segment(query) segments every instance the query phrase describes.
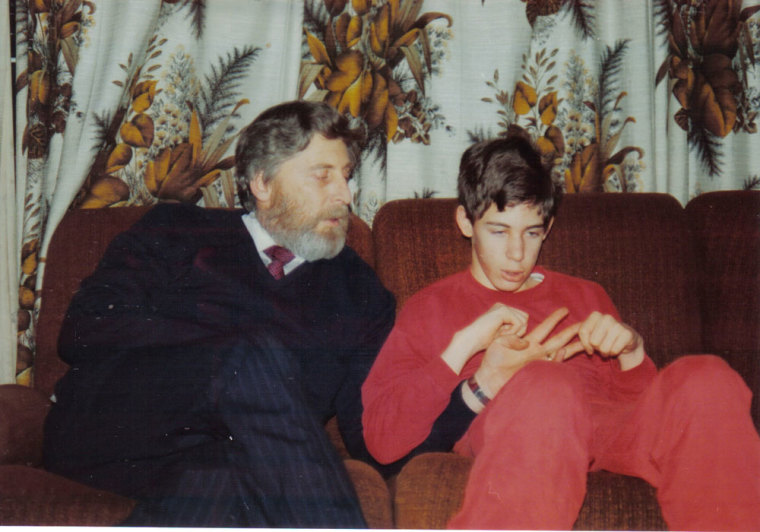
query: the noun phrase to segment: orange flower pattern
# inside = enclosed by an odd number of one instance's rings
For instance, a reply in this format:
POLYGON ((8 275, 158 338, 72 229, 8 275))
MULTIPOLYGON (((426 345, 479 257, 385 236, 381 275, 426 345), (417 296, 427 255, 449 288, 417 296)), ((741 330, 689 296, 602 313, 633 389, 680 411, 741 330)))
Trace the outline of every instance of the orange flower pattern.
MULTIPOLYGON (((84 184, 70 208, 98 208, 123 205, 150 204, 160 200, 196 202, 203 198, 205 206, 235 206, 236 197, 232 168, 235 160, 228 153, 236 138, 233 121, 239 108, 249 100, 237 97, 237 83, 256 58, 261 49, 249 47, 229 53, 201 82, 196 75, 192 60, 179 46, 173 55, 164 53, 169 40, 159 38, 157 33, 148 43, 143 60, 137 62, 131 54, 121 67, 126 77, 112 82, 123 91, 117 108, 98 117, 97 153, 84 184)), ((75 71, 80 47, 86 42, 86 31, 93 23, 96 3, 84 0, 33 0, 28 5, 28 25, 20 30, 27 45, 27 69, 17 75, 16 90, 27 88, 27 123, 22 146, 30 160, 47 158, 51 137, 64 132, 71 102, 71 79, 75 71)), ((22 253, 22 274, 19 286, 19 315, 17 383, 31 383, 34 346, 34 313, 39 301, 37 297, 38 255, 45 214, 40 206, 40 198, 29 194, 25 208, 28 214, 22 253)), ((203 10, 203 3, 163 0, 161 8, 167 16, 183 9, 203 10)))
MULTIPOLYGON (((146 53, 148 60, 144 65, 134 65, 131 55, 122 67, 129 77, 127 83, 117 80, 113 83, 125 89, 125 101, 114 114, 114 119, 103 127, 103 147, 97 155, 86 182, 73 205, 80 208, 98 208, 127 204, 153 203, 157 200, 170 200, 184 202, 197 202, 203 197, 209 205, 219 205, 218 194, 205 190, 221 177, 230 182, 221 186, 227 191, 231 186, 232 174, 226 171, 234 166, 234 156, 226 156, 236 137, 227 133, 231 120, 241 105, 248 104, 248 99, 240 99, 212 131, 205 131, 201 114, 197 106, 189 101, 177 101, 188 94, 177 92, 179 79, 187 79, 187 58, 181 53, 173 55, 166 70, 177 73, 166 78, 167 84, 155 79, 152 72, 159 70, 160 64, 156 62, 163 54, 161 47, 166 41, 154 37, 146 53)), ((258 50, 250 49, 229 58, 233 62, 251 62, 258 50)), ((234 194, 224 193, 224 202, 229 206, 235 206, 234 194)))
POLYGON ((748 24, 748 19, 760 10, 760 4, 742 9, 742 0, 707 0, 700 2, 676 0, 662 6, 658 13, 661 22, 667 30, 668 55, 658 71, 656 85, 666 77, 670 77, 672 93, 682 108, 674 116, 675 121, 688 135, 689 142, 699 150, 704 164, 712 175, 720 174, 719 157, 716 151, 720 140, 732 132, 757 133, 756 119, 758 106, 751 103, 750 98, 747 71, 755 61, 752 40, 748 24))
POLYGON ((308 98, 326 101, 335 108, 364 122, 372 136, 379 141, 375 145, 409 139, 414 142, 430 144, 429 132, 438 116, 431 119, 431 105, 425 98, 425 80, 434 72, 437 59, 435 53, 438 48, 432 40, 431 33, 435 31, 435 39, 442 42, 449 38, 445 31, 432 30, 430 24, 438 19, 446 21, 448 28, 453 23, 450 16, 440 12, 421 13, 423 0, 324 0, 323 10, 310 16, 315 22, 309 27, 304 27, 305 45, 312 60, 302 64, 299 83, 299 97, 305 97, 310 88, 316 89, 308 98))
MULTIPOLYGON (((27 3, 28 14, 17 28, 20 40, 26 44, 26 69, 18 73, 14 90, 28 89, 26 101, 26 125, 21 137, 21 147, 30 161, 41 162, 47 155, 51 139, 64 131, 71 103, 71 79, 76 69, 78 56, 77 50, 91 25, 95 6, 93 2, 85 0, 34 0, 27 3)), ((42 226, 42 209, 39 204, 34 204, 35 197, 26 196, 25 210, 28 214, 21 254, 21 273, 19 287, 18 335, 16 372, 18 384, 30 385, 34 350, 33 331, 35 308, 38 301, 36 291, 39 268, 38 250, 40 245, 42 226)))
MULTIPOLYGON (((71 207, 92 208, 170 201, 200 201, 209 206, 234 206, 236 193, 229 151, 234 140, 236 111, 248 102, 235 91, 236 83, 257 57, 259 48, 235 49, 204 77, 199 77, 192 58, 167 38, 159 38, 162 21, 184 10, 197 38, 203 31, 206 0, 161 0, 157 31, 139 60, 125 56, 120 79, 112 80, 122 96, 118 104, 98 115, 97 153, 84 184, 71 207)), ((430 86, 447 57, 454 22, 450 14, 423 10, 423 0, 304 0, 303 58, 295 96, 327 102, 366 126, 370 140, 367 150, 381 160, 390 143, 411 142, 429 145, 434 128, 449 127, 430 96, 430 86)), ((501 89, 498 69, 487 83, 489 96, 482 100, 495 108, 497 134, 504 135, 517 127, 528 133, 553 167, 553 176, 568 192, 640 190, 645 152, 620 140, 637 120, 625 106, 627 93, 614 83, 626 46, 625 41, 606 48, 602 69, 591 68, 574 51, 559 65, 559 52, 539 36, 561 18, 586 39, 593 35, 595 3, 563 0, 522 0, 516 4, 533 30, 535 50, 522 57, 521 75, 507 90, 501 89)), ((655 17, 668 52, 654 79, 655 88, 667 78, 667 90, 680 109, 672 116, 712 176, 721 174, 720 144, 731 134, 757 134, 760 91, 756 84, 760 4, 743 8, 741 0, 653 0, 655 17)), ((64 132, 71 107, 72 83, 81 47, 87 43, 99 3, 94 0, 30 0, 16 3, 23 12, 16 25, 26 66, 16 77, 16 91, 26 88, 26 125, 21 135, 23 149, 30 162, 30 177, 38 180, 52 140, 64 132)), ((19 289, 18 382, 29 382, 34 345, 33 330, 39 257, 47 206, 37 190, 27 196, 19 289)), ((759 188, 760 178, 748 175, 746 188, 759 188)), ((370 213, 380 208, 378 198, 368 198, 370 213)), ((496 0, 472 1, 475 10, 496 0)), ((436 194, 427 188, 422 196, 436 194)))
MULTIPOLYGON (((629 154, 636 154, 639 161, 644 155, 642 148, 628 147, 615 151, 625 125, 636 120, 629 116, 619 123, 612 119, 621 112, 620 103, 625 96, 624 92, 614 95, 601 95, 591 87, 595 85, 585 74, 580 58, 574 55, 567 69, 569 74, 565 84, 567 98, 562 98, 555 84, 559 78, 555 72, 557 65, 555 58, 559 51, 542 49, 532 57, 523 56, 522 66, 523 76, 515 85, 512 95, 498 87, 499 77, 498 69, 486 85, 494 91, 494 96, 481 98, 484 102, 497 105, 499 135, 505 136, 517 129, 527 132, 552 170, 555 180, 560 182, 568 193, 611 190, 631 191, 635 189, 639 162, 626 159, 629 154), (601 101, 613 100, 612 106, 604 106, 601 101), (590 87, 587 94, 578 87, 590 87)), ((614 60, 621 60, 625 45, 621 42, 616 49, 608 51, 613 60, 602 76, 614 75, 614 60)))
POLYGON ((48 143, 53 136, 63 132, 70 105, 71 89, 70 77, 75 73, 77 61, 77 50, 85 32, 91 23, 95 7, 94 2, 83 0, 35 0, 29 2, 27 25, 20 30, 29 46, 27 57, 27 69, 17 76, 16 91, 28 87, 27 108, 27 125, 23 135, 22 147, 33 160, 46 156, 48 143))

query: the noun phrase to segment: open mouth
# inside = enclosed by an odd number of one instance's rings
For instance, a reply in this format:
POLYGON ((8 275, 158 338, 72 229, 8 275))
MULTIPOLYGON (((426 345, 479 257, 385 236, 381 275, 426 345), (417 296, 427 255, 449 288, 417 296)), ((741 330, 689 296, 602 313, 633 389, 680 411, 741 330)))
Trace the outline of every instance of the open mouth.
POLYGON ((511 282, 518 282, 522 280, 523 276, 521 272, 501 271, 502 278, 506 281, 511 282))

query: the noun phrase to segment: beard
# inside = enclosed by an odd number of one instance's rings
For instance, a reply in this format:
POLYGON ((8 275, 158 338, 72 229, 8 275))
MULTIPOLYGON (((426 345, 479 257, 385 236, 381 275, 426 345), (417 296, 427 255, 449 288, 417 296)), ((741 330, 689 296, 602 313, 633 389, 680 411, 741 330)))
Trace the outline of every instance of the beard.
POLYGON ((273 190, 272 206, 264 210, 260 209, 256 210, 256 217, 277 243, 289 249, 296 255, 310 262, 332 258, 338 255, 345 245, 349 220, 349 208, 343 204, 325 208, 313 213, 296 197, 281 190, 279 186, 273 190), (325 228, 318 228, 321 221, 338 220, 338 225, 330 225, 325 228))

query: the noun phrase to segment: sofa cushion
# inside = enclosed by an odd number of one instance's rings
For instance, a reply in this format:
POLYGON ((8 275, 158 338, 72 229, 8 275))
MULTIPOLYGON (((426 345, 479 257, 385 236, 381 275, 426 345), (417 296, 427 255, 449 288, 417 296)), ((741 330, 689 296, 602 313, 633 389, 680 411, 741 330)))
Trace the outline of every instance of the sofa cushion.
POLYGON ((443 529, 462 504, 465 485, 474 459, 451 453, 430 452, 416 456, 405 465, 394 481, 394 508, 396 529, 443 529))
MULTIPOLYGON (((397 528, 412 529, 443 529, 459 508, 463 500, 465 486, 473 459, 450 453, 425 453, 414 458, 402 469, 395 481, 394 496, 394 506, 397 528)), ((598 471, 588 475, 586 496, 581 510, 574 526, 575 530, 662 530, 666 529, 656 498, 655 489, 643 480, 633 477, 598 471)))
POLYGON ((110 493, 94 489, 42 470, 30 467, 15 465, 0 466, 0 525, 33 526, 113 526, 119 524, 128 516, 135 504, 132 500, 110 493))
POLYGON ((639 478, 602 471, 597 471, 589 474, 587 478, 587 493, 581 510, 573 528, 577 530, 666 530, 667 526, 663 519, 656 497, 656 490, 645 481, 639 478))
MULTIPOLYGON (((112 493, 95 489, 37 468, 18 465, 0 465, 0 526, 114 526, 122 522, 134 508, 135 501, 112 493)), ((393 528, 393 523, 390 496, 386 483, 377 471, 366 463, 349 459, 344 462, 360 501, 362 511, 370 528, 393 528)))
POLYGON ((21 385, 9 384, 0 386, 0 440, 0 464, 17 464, 37 466, 41 464, 42 454, 43 423, 50 406, 49 400, 38 391, 21 385))
POLYGON ((344 461, 353 485, 358 495, 362 512, 369 528, 389 529, 394 527, 390 493, 384 479, 375 469, 366 463, 353 459, 348 459, 344 461))

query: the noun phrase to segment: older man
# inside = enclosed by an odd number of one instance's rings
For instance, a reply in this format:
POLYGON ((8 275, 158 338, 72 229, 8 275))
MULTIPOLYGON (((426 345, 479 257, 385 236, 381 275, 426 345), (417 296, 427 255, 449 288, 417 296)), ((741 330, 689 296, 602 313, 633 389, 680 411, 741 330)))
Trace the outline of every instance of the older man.
POLYGON ((325 434, 323 423, 335 414, 349 451, 356 456, 367 456, 362 438, 360 386, 393 323, 395 303, 368 266, 345 244, 351 198, 348 184, 358 156, 358 140, 345 118, 326 105, 291 101, 266 110, 241 133, 235 156, 241 200, 250 212, 211 210, 180 204, 159 204, 132 228, 115 239, 94 274, 83 282, 66 315, 59 342, 60 356, 72 367, 56 388, 56 401, 46 422, 45 461, 47 468, 88 484, 138 499, 137 507, 125 524, 166 526, 365 527, 354 491, 341 461, 325 434))

